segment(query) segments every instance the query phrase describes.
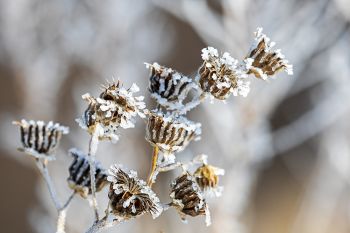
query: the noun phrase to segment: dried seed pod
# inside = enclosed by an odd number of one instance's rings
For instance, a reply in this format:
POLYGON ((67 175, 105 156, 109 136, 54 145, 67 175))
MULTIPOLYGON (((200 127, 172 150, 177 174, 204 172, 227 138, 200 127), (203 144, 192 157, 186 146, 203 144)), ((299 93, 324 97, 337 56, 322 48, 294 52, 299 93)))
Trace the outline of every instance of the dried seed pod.
POLYGON ((190 121, 186 118, 182 116, 175 117, 169 114, 164 114, 160 112, 151 112, 149 115, 147 124, 146 133, 146 140, 148 141, 153 145, 159 147, 161 151, 168 153, 178 152, 184 149, 188 145, 190 141, 194 140, 198 140, 201 133, 201 124, 190 121))
POLYGON ((253 74, 256 78, 260 78, 264 80, 282 70, 286 71, 288 75, 293 75, 293 69, 292 65, 288 64, 288 60, 285 60, 283 55, 279 49, 275 50, 271 48, 276 44, 274 42, 270 42, 270 39, 266 35, 262 33, 263 28, 258 28, 255 34, 255 39, 254 43, 251 48, 246 59, 245 60, 247 72, 249 74, 253 74))
POLYGON ((205 159, 203 160, 202 161, 202 166, 198 167, 194 174, 195 179, 202 191, 206 197, 216 197, 221 196, 223 190, 223 186, 218 186, 219 180, 219 175, 224 175, 225 171, 223 169, 209 165, 207 163, 207 156, 205 155, 200 155, 205 159))
POLYGON ((106 86, 98 98, 93 97, 88 94, 82 96, 89 104, 82 117, 76 120, 80 126, 91 134, 95 131, 98 123, 102 129, 99 138, 101 139, 108 139, 115 143, 118 139, 117 131, 119 127, 126 128, 130 128, 134 127, 134 118, 138 115, 142 118, 146 116, 144 114, 145 104, 142 100, 145 98, 143 96, 135 97, 132 95, 140 90, 135 83, 128 90, 122 87, 119 81, 106 86))
POLYGON ((68 134, 69 128, 61 125, 57 123, 50 122, 46 124, 42 121, 35 121, 31 120, 29 121, 22 119, 24 120, 12 122, 13 124, 18 125, 20 128, 22 147, 18 149, 37 158, 44 158, 50 160, 54 159, 54 156, 52 155, 57 147, 63 134, 68 134))
POLYGON ((201 215, 206 215, 206 221, 207 225, 210 225, 210 215, 209 211, 208 206, 204 198, 200 189, 193 176, 186 172, 177 178, 175 180, 171 185, 171 192, 170 196, 172 200, 171 206, 175 207, 184 221, 187 215, 194 217, 201 215))
POLYGON ((197 87, 197 86, 191 79, 176 71, 170 68, 165 67, 161 66, 157 63, 149 64, 145 63, 147 68, 150 69, 149 88, 152 97, 155 98, 158 103, 163 106, 170 110, 176 110, 180 109, 184 106, 183 102, 186 98, 190 90, 197 87))
MULTIPOLYGON (((89 160, 88 156, 82 152, 74 148, 69 151, 69 152, 73 158, 73 161, 69 168, 69 176, 67 180, 70 188, 74 190, 79 193, 81 197, 86 198, 92 193, 91 188, 91 182, 90 171, 89 160)), ((102 168, 101 164, 99 162, 95 162, 95 172, 96 192, 101 191, 108 183, 107 178, 107 174, 106 170, 102 168)))
POLYGON ((210 93, 212 97, 221 100, 225 100, 232 94, 236 96, 240 95, 246 97, 248 94, 250 89, 249 86, 250 82, 246 81, 247 76, 240 68, 237 64, 238 62, 229 55, 226 51, 220 58, 217 50, 211 47, 202 49, 202 55, 203 63, 198 72, 198 82, 201 89, 205 92, 210 93))
POLYGON ((125 172, 120 165, 114 165, 111 166, 107 180, 111 182, 109 194, 108 194, 110 201, 111 213, 122 218, 127 219, 135 217, 141 215, 145 213, 151 213, 152 217, 155 218, 159 216, 162 211, 162 207, 160 203, 159 199, 153 191, 147 186, 145 182, 137 177, 137 173, 134 171, 125 172))

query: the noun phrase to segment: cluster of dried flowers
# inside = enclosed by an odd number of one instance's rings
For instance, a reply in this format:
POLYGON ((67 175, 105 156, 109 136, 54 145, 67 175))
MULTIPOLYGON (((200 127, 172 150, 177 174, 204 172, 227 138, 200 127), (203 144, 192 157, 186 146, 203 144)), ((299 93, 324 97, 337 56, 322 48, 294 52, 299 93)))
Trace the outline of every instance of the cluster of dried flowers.
MULTIPOLYGON (((224 187, 219 186, 219 176, 224 174, 224 170, 208 164, 206 155, 199 155, 188 163, 183 163, 176 158, 176 154, 184 149, 192 141, 200 139, 201 131, 201 124, 187 119, 186 113, 201 103, 207 97, 220 100, 226 100, 230 95, 246 97, 250 90, 249 74, 253 74, 257 78, 265 80, 282 70, 292 75, 292 67, 284 57, 279 50, 273 50, 274 43, 258 28, 254 44, 243 61, 239 61, 233 58, 226 52, 220 55, 216 49, 210 47, 202 49, 202 56, 203 62, 198 71, 196 78, 192 79, 170 68, 161 66, 157 63, 150 64, 146 63, 146 67, 150 70, 149 85, 149 91, 157 103, 157 107, 151 111, 147 110, 142 96, 135 97, 134 94, 140 90, 135 83, 128 90, 118 81, 103 87, 103 91, 97 98, 85 93, 82 97, 88 102, 88 107, 77 121, 81 127, 91 134, 89 149, 87 153, 74 149, 69 151, 73 158, 69 171, 68 183, 70 188, 84 198, 90 197, 95 198, 95 194, 109 184, 109 205, 104 218, 99 219, 96 199, 94 205, 96 216, 96 223, 91 227, 89 232, 95 232, 107 225, 108 217, 112 216, 114 223, 128 220, 149 212, 156 219, 164 210, 174 207, 179 213, 181 218, 185 221, 186 216, 194 216, 206 215, 206 225, 210 224, 209 207, 207 203, 207 198, 220 197, 224 187), (118 134, 120 128, 134 128, 136 115, 146 119, 146 139, 154 149, 151 165, 151 170, 147 182, 139 178, 135 171, 125 169, 122 165, 113 164, 107 172, 94 158, 99 140, 109 140, 115 143, 119 138, 118 134), (161 203, 156 193, 152 190, 152 186, 160 172, 172 170, 180 167, 182 172, 171 184, 169 193, 170 203, 166 204, 161 203)), ((45 165, 48 160, 54 159, 53 154, 62 135, 68 133, 68 128, 57 124, 22 120, 14 123, 20 126, 21 133, 22 151, 35 157, 36 161, 45 165)))

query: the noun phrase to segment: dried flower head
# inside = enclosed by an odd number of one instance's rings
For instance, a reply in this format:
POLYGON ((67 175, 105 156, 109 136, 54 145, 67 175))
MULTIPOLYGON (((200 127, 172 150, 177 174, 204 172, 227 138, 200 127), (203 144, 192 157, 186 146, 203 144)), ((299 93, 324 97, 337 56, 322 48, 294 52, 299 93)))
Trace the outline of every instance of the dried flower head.
POLYGON ((249 86, 250 82, 246 81, 247 75, 239 68, 237 60, 232 58, 229 53, 225 52, 220 58, 218 52, 218 51, 212 47, 202 49, 202 55, 203 63, 199 70, 198 83, 202 90, 211 94, 215 98, 221 100, 225 100, 232 94, 236 96, 240 95, 246 97, 248 94, 250 89, 249 86))
MULTIPOLYGON (((73 161, 69 168, 69 176, 67 180, 70 188, 74 190, 79 193, 81 197, 86 198, 92 193, 91 188, 91 182, 90 171, 89 160, 88 156, 82 152, 74 148, 69 151, 69 152, 73 158, 73 161)), ((101 191, 108 183, 107 178, 107 174, 106 170, 102 168, 101 164, 99 162, 95 162, 95 172, 96 192, 101 191)))
POLYGON ((119 127, 126 128, 130 128, 134 127, 135 116, 145 117, 144 113, 145 105, 143 101, 144 97, 143 96, 135 97, 132 95, 140 90, 137 85, 133 84, 131 88, 127 89, 122 87, 119 81, 111 84, 104 88, 104 90, 98 98, 92 97, 88 93, 82 96, 82 98, 88 101, 89 105, 81 118, 77 120, 80 126, 91 134, 97 129, 96 126, 101 125, 101 132, 99 136, 100 139, 108 139, 114 142, 118 140, 117 130, 119 127))
POLYGON ((24 119, 20 121, 14 121, 13 124, 20 126, 20 131, 22 146, 23 147, 18 149, 37 158, 44 158, 50 160, 54 159, 54 156, 52 155, 57 147, 63 134, 68 134, 69 128, 61 125, 57 123, 50 122, 46 124, 42 121, 34 121, 32 120, 28 121, 24 119))
POLYGON ((206 197, 216 197, 221 196, 223 190, 223 186, 218 186, 219 180, 219 175, 224 175, 225 171, 223 169, 209 165, 207 163, 207 157, 206 155, 202 155, 203 160, 202 161, 202 166, 198 167, 194 174, 196 181, 204 194, 205 194, 206 197))
POLYGON ((120 165, 112 165, 109 171, 110 174, 107 179, 111 182, 109 194, 108 194, 110 201, 110 206, 114 215, 127 219, 141 215, 145 213, 151 213, 152 217, 155 218, 159 216, 162 211, 162 207, 160 203, 159 199, 153 191, 147 186, 145 182, 137 177, 137 173, 132 170, 128 172, 123 171, 120 165))
POLYGON ((183 108, 183 102, 186 98, 190 90, 197 87, 197 86, 191 79, 176 71, 170 68, 165 67, 161 66, 157 63, 149 64, 145 63, 147 68, 150 69, 149 88, 152 98, 156 99, 157 103, 165 107, 170 110, 177 110, 183 108))
POLYGON ((270 76, 274 75, 278 72, 282 70, 286 71, 288 75, 293 75, 293 69, 292 65, 288 64, 288 60, 285 60, 283 55, 279 49, 274 50, 273 47, 275 44, 274 42, 270 42, 270 39, 266 35, 262 33, 263 28, 257 28, 257 32, 255 32, 255 39, 254 43, 251 48, 246 59, 245 58, 246 67, 248 74, 254 74, 258 78, 265 80, 270 76))
POLYGON ((171 206, 175 207, 184 221, 187 215, 194 217, 201 215, 206 215, 206 222, 207 226, 210 225, 210 215, 209 211, 208 206, 204 198, 200 189, 193 176, 186 172, 177 178, 175 180, 171 185, 171 191, 170 196, 172 200, 171 206))
POLYGON ((175 116, 157 111, 154 111, 149 114, 146 131, 146 140, 150 142, 153 145, 159 147, 161 151, 169 154, 183 150, 192 140, 198 140, 201 133, 201 124, 190 121, 183 116, 175 116))

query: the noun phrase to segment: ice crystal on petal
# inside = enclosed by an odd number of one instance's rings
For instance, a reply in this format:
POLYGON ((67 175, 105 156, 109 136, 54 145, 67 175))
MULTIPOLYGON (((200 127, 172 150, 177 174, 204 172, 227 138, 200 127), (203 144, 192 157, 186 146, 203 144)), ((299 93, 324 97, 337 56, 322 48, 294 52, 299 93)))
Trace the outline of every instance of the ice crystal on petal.
MULTIPOLYGON (((90 172, 89 157, 81 151, 74 148, 69 150, 69 152, 73 158, 73 162, 71 164, 69 168, 69 176, 67 180, 70 188, 74 190, 79 193, 81 197, 85 198, 92 193, 91 188, 91 181, 90 172)), ((95 162, 95 173, 96 191, 98 192, 102 190, 107 184, 107 173, 105 169, 101 165, 99 162, 95 162)))
POLYGON ((111 166, 109 173, 110 174, 107 179, 111 182, 110 190, 108 195, 110 199, 110 204, 112 211, 114 215, 128 219, 134 217, 141 215, 145 213, 151 213, 152 217, 155 218, 159 216, 162 211, 162 207, 158 197, 156 195, 146 184, 144 181, 139 179, 135 171, 130 171, 128 172, 124 171, 121 165, 115 165, 117 164, 111 166))
POLYGON ((187 215, 194 217, 201 215, 205 215, 210 214, 208 210, 208 206, 204 198, 200 189, 193 176, 186 172, 178 177, 171 185, 171 191, 170 196, 172 200, 171 206, 175 207, 178 211, 182 219, 185 220, 187 215))
POLYGON ((101 126, 102 130, 98 137, 101 139, 108 139, 115 143, 118 139, 118 131, 119 127, 126 129, 135 127, 135 118, 137 115, 143 118, 145 117, 144 110, 146 106, 143 101, 144 97, 142 96, 134 97, 133 94, 139 91, 138 85, 134 84, 128 89, 123 88, 119 81, 106 86, 98 98, 93 97, 89 94, 85 94, 81 97, 89 103, 89 104, 82 117, 76 120, 80 126, 91 134, 93 134, 97 125, 101 126))
POLYGON ((180 73, 170 68, 165 67, 161 66, 157 63, 150 64, 146 63, 146 68, 150 69, 149 88, 150 93, 151 91, 151 96, 162 106, 170 110, 179 110, 184 107, 183 101, 187 98, 189 91, 196 88, 196 84, 191 79, 180 73))
POLYGON ((173 152, 177 152, 182 150, 193 140, 198 140, 201 133, 201 124, 193 122, 189 120, 183 116, 174 116, 170 114, 165 114, 161 112, 157 111, 152 111, 149 115, 147 123, 146 134, 146 140, 150 142, 153 145, 159 147, 161 151, 171 156, 173 152))
POLYGON ((223 187, 219 186, 218 187, 219 180, 219 176, 223 176, 225 172, 224 169, 212 166, 207 164, 207 158, 203 154, 202 157, 203 164, 195 171, 194 176, 196 179, 196 181, 206 197, 216 197, 221 196, 222 190, 223 192, 223 187))
POLYGON ((238 95, 245 96, 249 93, 249 84, 244 80, 247 76, 242 68, 238 65, 238 61, 230 56, 229 52, 225 52, 220 58, 218 55, 217 50, 212 48, 213 47, 209 47, 202 50, 202 55, 203 63, 199 70, 197 80, 201 89, 205 92, 209 93, 213 97, 220 100, 224 100, 228 98, 232 93, 236 96, 238 95))
POLYGON ((20 126, 20 132, 22 147, 18 149, 24 152, 37 158, 44 158, 50 160, 56 159, 53 155, 54 152, 58 146, 60 141, 63 134, 68 134, 69 128, 61 125, 57 123, 49 122, 47 124, 42 121, 34 121, 32 120, 28 121, 23 119, 20 121, 14 121, 13 124, 20 126))
POLYGON ((273 46, 275 46, 275 42, 270 42, 270 39, 266 35, 262 33, 263 28, 257 28, 257 30, 255 33, 255 37, 254 42, 250 50, 246 59, 244 60, 246 69, 248 74, 252 74, 256 77, 265 80, 270 76, 274 75, 278 72, 282 70, 286 71, 287 75, 293 75, 293 65, 288 64, 288 60, 286 60, 284 55, 282 54, 280 49, 273 49, 273 46))

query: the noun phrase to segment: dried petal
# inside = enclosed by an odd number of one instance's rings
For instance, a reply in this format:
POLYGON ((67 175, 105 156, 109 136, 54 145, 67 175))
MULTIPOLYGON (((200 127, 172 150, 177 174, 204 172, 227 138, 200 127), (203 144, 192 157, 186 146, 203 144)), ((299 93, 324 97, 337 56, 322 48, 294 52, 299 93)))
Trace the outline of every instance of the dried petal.
POLYGON ((175 207, 178 211, 182 219, 185 219, 187 215, 194 217, 201 215, 209 215, 208 207, 206 202, 201 192, 200 188, 193 177, 189 173, 185 173, 178 177, 171 185, 171 191, 170 196, 172 200, 171 206, 175 207))
POLYGON ((161 66, 157 63, 150 64, 146 63, 146 67, 150 69, 149 88, 152 97, 156 99, 159 104, 165 107, 169 110, 180 110, 183 106, 183 102, 186 98, 188 94, 191 89, 196 88, 196 84, 191 79, 176 71, 170 68, 165 67, 161 66))
POLYGON ((145 213, 151 213, 152 217, 155 218, 159 216, 162 211, 162 207, 160 203, 159 199, 153 191, 148 187, 144 181, 137 178, 137 173, 134 171, 125 172, 120 165, 114 165, 110 167, 108 179, 111 182, 109 194, 110 204, 112 211, 114 215, 128 219, 134 217, 141 215, 145 213))
POLYGON ((201 132, 201 124, 190 121, 186 118, 182 116, 175 117, 169 114, 164 114, 160 112, 151 112, 149 115, 147 124, 146 133, 146 140, 150 142, 151 144, 159 147, 161 151, 168 153, 177 152, 182 150, 188 145, 190 141, 199 139, 201 132))
POLYGON ((293 69, 292 65, 288 64, 288 60, 286 60, 284 56, 279 49, 275 49, 271 48, 276 44, 274 42, 270 42, 270 39, 266 35, 262 33, 263 28, 257 28, 257 32, 255 32, 255 40, 245 60, 245 64, 248 74, 253 74, 256 78, 260 78, 264 80, 282 70, 286 71, 288 75, 293 75, 293 69))
POLYGON ((12 122, 13 124, 18 125, 20 128, 22 147, 18 149, 37 158, 44 158, 50 160, 54 159, 54 156, 52 155, 58 146, 61 138, 63 134, 68 134, 69 128, 61 125, 57 123, 50 122, 46 124, 42 121, 35 121, 31 120, 29 121, 22 119, 24 120, 12 122))
MULTIPOLYGON (((74 190, 79 193, 81 197, 85 198, 92 193, 91 188, 91 183, 89 159, 87 155, 77 149, 73 148, 69 152, 73 158, 73 161, 69 168, 69 176, 67 180, 70 188, 74 190)), ((101 164, 99 162, 95 162, 95 172, 96 192, 101 191, 108 183, 107 178, 107 174, 106 170, 102 168, 101 164)))

